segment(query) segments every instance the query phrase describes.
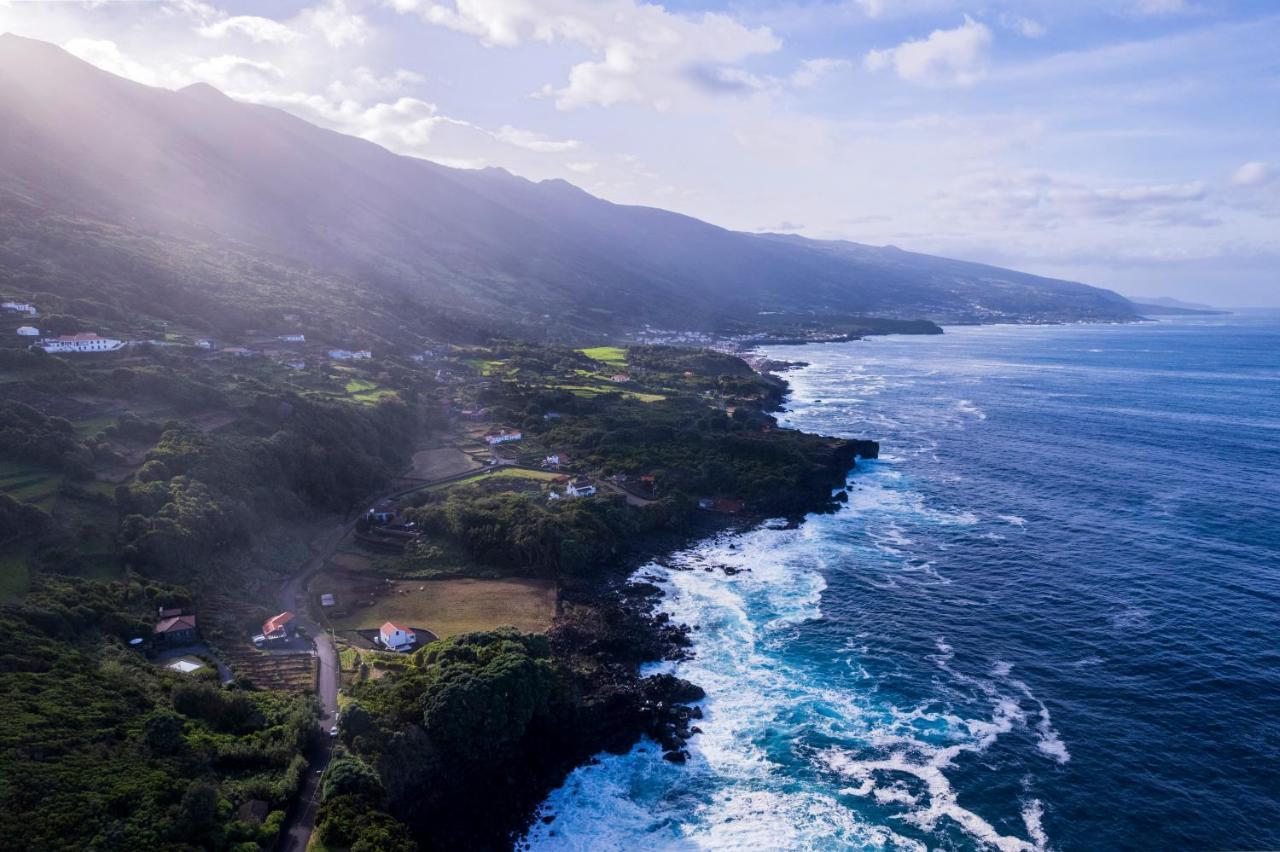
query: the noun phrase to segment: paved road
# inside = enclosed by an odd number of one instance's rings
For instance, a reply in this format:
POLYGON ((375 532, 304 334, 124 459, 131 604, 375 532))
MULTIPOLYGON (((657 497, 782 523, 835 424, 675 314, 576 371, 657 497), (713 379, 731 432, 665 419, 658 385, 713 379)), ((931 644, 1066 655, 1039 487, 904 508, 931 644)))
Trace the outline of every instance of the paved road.
POLYGON ((309 773, 299 796, 302 806, 292 814, 281 837, 279 848, 285 852, 305 852, 311 837, 319 802, 319 783, 331 757, 332 747, 328 730, 337 723, 339 676, 338 656, 331 637, 321 626, 307 618, 306 584, 312 575, 321 570, 343 539, 354 529, 355 522, 348 522, 337 527, 313 542, 314 555, 304 564, 302 571, 282 585, 277 595, 277 605, 283 610, 293 611, 297 616, 297 624, 311 637, 318 662, 317 693, 322 709, 320 722, 321 744, 308 755, 309 773))

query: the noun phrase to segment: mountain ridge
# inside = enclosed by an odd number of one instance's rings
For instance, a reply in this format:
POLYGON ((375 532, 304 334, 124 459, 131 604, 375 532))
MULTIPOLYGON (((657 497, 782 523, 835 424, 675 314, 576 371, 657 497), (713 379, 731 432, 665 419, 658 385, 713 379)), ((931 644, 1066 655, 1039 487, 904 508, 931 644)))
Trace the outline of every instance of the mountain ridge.
POLYGON ((501 169, 461 170, 392 152, 374 143, 314 125, 279 109, 236 101, 205 83, 175 91, 153 88, 109 74, 47 43, 8 35, 0 38, 0 119, 12 129, 0 137, 0 203, 25 202, 48 214, 83 217, 162 239, 221 246, 350 280, 390 296, 409 298, 511 332, 542 336, 618 336, 653 327, 714 333, 730 318, 739 326, 755 317, 874 316, 947 322, 1129 320, 1136 316, 1128 300, 1107 290, 993 267, 860 244, 738 232, 666 209, 612 203, 561 179, 534 182, 501 169))

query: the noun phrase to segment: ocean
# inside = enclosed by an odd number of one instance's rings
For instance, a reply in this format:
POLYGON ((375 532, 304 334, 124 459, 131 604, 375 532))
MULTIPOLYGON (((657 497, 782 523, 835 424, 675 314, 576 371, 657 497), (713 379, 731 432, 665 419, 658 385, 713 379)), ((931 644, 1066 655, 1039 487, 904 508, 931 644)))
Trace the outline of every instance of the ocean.
POLYGON ((687 765, 670 765, 651 742, 577 770, 550 797, 522 846, 535 849, 1280 849, 1280 313, 1178 319, 1130 325, 949 327, 942 337, 891 337, 767 350, 770 357, 810 363, 786 374, 794 389, 783 423, 807 431, 880 440, 883 454, 851 474, 848 507, 790 530, 760 529, 703 543, 636 573, 664 587, 663 611, 695 627, 693 660, 652 666, 690 679, 708 691, 687 765))

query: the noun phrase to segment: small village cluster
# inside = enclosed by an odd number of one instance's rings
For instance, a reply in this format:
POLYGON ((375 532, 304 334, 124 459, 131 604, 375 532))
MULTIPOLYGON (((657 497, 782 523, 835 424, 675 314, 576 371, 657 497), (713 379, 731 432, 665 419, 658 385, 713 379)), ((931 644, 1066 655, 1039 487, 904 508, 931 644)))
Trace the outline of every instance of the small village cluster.
MULTIPOLYGON (((299 344, 307 344, 306 334, 298 332, 288 332, 254 341, 251 346, 223 345, 211 338, 131 340, 102 335, 97 332, 78 332, 69 334, 47 335, 35 324, 22 324, 13 331, 17 336, 31 340, 29 346, 51 353, 68 354, 116 352, 136 344, 145 344, 162 347, 186 345, 227 357, 239 358, 259 356, 268 357, 296 370, 306 370, 309 361, 299 355, 299 344)), ((368 349, 354 349, 332 348, 316 354, 317 359, 326 359, 332 362, 348 362, 373 359, 373 352, 368 349)), ((0 303, 0 311, 34 319, 40 315, 38 308, 31 303, 10 300, 0 303)), ((286 315, 285 321, 297 321, 297 315, 286 315)))

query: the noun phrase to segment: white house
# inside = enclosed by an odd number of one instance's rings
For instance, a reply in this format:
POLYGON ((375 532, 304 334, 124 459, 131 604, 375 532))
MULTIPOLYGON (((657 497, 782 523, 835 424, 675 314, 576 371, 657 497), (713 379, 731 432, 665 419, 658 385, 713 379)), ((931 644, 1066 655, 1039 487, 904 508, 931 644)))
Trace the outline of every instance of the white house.
POLYGON ((520 430, 497 429, 489 432, 485 437, 485 441, 492 446, 496 446, 503 443, 521 440, 523 436, 520 430))
POLYGON ((17 328, 16 332, 19 336, 32 337, 38 337, 40 334, 39 329, 31 326, 21 326, 17 328))
POLYGON ((571 497, 589 497, 596 494, 597 490, 593 483, 588 479, 584 477, 578 477, 570 482, 566 488, 566 494, 571 497))
POLYGON ((215 348, 215 342, 211 339, 206 338, 196 339, 194 344, 196 347, 207 350, 211 350, 215 348))
POLYGON ((389 621, 382 625, 379 631, 379 638, 384 647, 397 651, 411 647, 416 641, 416 634, 410 629, 398 626, 389 621))
POLYGON ((38 312, 34 306, 27 303, 21 303, 13 301, 6 301, 0 305, 0 307, 7 311, 22 313, 32 316, 36 316, 38 312))
POLYGON ((293 334, 284 334, 278 336, 278 340, 282 342, 305 342, 306 339, 304 334, 295 333, 293 334))
POLYGON ((568 456, 562 453, 554 453, 545 457, 543 461, 544 466, 550 468, 558 468, 568 464, 570 460, 568 456))
POLYGON ((123 341, 116 339, 102 337, 95 333, 80 333, 72 335, 65 335, 54 338, 49 338, 42 341, 41 346, 48 352, 103 352, 120 350, 125 345, 123 341))

